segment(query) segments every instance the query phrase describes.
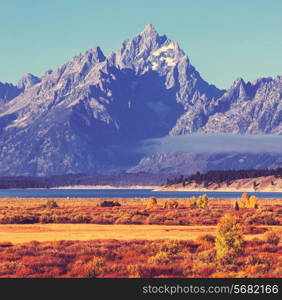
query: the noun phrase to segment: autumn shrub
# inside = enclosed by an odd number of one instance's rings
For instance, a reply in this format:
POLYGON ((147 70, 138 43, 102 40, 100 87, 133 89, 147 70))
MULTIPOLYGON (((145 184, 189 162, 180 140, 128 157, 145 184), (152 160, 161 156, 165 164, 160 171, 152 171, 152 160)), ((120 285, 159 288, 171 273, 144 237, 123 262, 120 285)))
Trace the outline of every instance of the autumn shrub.
POLYGON ((208 205, 208 198, 206 194, 204 195, 202 195, 197 198, 196 202, 196 206, 199 208, 206 208, 208 205))
POLYGON ((257 239, 249 241, 243 243, 244 251, 240 256, 228 261, 218 261, 216 246, 209 249, 200 248, 204 245, 214 245, 208 235, 193 241, 185 240, 181 241, 161 240, 129 240, 125 241, 111 240, 77 241, 69 241, 31 242, 23 244, 16 244, 10 247, 0 247, 0 277, 105 277, 109 278, 132 277, 153 277, 157 278, 166 277, 249 277, 282 277, 282 270, 281 247, 257 239))
POLYGON ((118 207, 122 205, 117 201, 108 201, 106 200, 100 203, 100 207, 118 207))
POLYGON ((178 203, 176 200, 168 200, 164 202, 163 207, 163 208, 168 209, 173 209, 177 208, 179 204, 178 203))
POLYGON ((138 264, 130 264, 126 266, 126 269, 128 273, 130 279, 131 278, 139 278, 141 277, 142 269, 142 265, 138 264))
POLYGON ((192 197, 187 199, 186 202, 186 206, 189 208, 196 208, 197 206, 196 202, 197 200, 193 195, 192 197))
POLYGON ((197 259, 202 262, 209 263, 214 263, 216 260, 216 250, 213 248, 203 251, 199 252, 197 255, 197 259))
POLYGON ((157 208, 157 199, 154 197, 150 197, 148 201, 147 200, 146 209, 152 209, 157 208))
POLYGON ((10 213, 12 214, 7 214, 0 217, 0 223, 3 224, 31 224, 38 223, 39 221, 39 217, 37 214, 25 213, 10 213))
POLYGON ((71 222, 75 224, 91 223, 92 219, 89 215, 85 214, 78 214, 73 216, 72 215, 71 222))
POLYGON ((170 262, 170 258, 168 253, 164 251, 161 251, 159 252, 154 256, 148 258, 148 263, 151 264, 157 264, 155 265, 164 264, 168 264, 170 262))
POLYGON ((239 204, 237 200, 236 199, 233 203, 233 208, 238 211, 240 208, 239 204))
POLYGON ((246 224, 253 225, 251 224, 262 225, 279 225, 280 222, 279 221, 275 216, 273 212, 263 211, 259 211, 255 213, 248 213, 243 215, 243 219, 244 219, 246 224))
POLYGON ((245 193, 242 193, 241 199, 243 202, 247 202, 249 198, 250 197, 248 193, 244 192, 245 193))
POLYGON ((47 224, 50 223, 54 223, 54 220, 51 215, 45 214, 41 215, 39 218, 39 222, 45 224, 43 223, 47 224))
POLYGON ((245 275, 248 277, 256 277, 254 278, 264 277, 264 276, 269 270, 269 268, 267 264, 257 264, 253 265, 249 265, 244 268, 245 275))
POLYGON ((216 232, 216 238, 215 245, 216 249, 217 257, 221 263, 230 262, 236 257, 241 254, 243 246, 243 233, 242 226, 239 221, 238 217, 228 214, 223 216, 218 224, 216 232))
POLYGON ((131 223, 134 224, 144 224, 145 221, 147 217, 144 215, 135 215, 131 217, 131 223))
POLYGON ((46 204, 45 203, 45 207, 48 209, 51 209, 58 208, 58 205, 56 201, 52 200, 48 200, 46 204))
POLYGON ((150 214, 150 217, 149 215, 147 222, 148 220, 148 224, 162 224, 164 223, 166 219, 164 215, 156 214, 150 214))
POLYGON ((130 224, 132 223, 131 218, 131 216, 127 215, 122 216, 120 217, 115 220, 114 224, 130 224))
POLYGON ((263 268, 263 272, 262 270, 259 272, 264 273, 265 273, 272 269, 273 269, 274 264, 269 254, 255 254, 257 255, 252 254, 248 256, 247 255, 246 260, 244 265, 248 267, 245 268, 245 273, 249 275, 253 275, 254 271, 254 270, 259 271, 256 269, 258 265, 261 268, 263 268))
POLYGON ((197 238, 197 241, 201 243, 201 242, 205 242, 214 243, 215 241, 215 236, 211 234, 201 234, 203 235, 199 235, 197 238))
POLYGON ((93 278, 97 277, 102 274, 106 271, 106 263, 104 259, 100 257, 95 257, 86 265, 85 270, 85 277, 89 278, 93 278))
POLYGON ((265 233, 268 229, 264 227, 258 227, 254 226, 250 225, 252 226, 244 226, 243 230, 244 234, 258 234, 265 233))
POLYGON ((194 196, 186 200, 186 207, 191 208, 206 208, 208 205, 208 198, 206 194, 204 195, 200 195, 198 198, 194 197, 194 196))
POLYGON ((193 269, 193 273, 194 273, 196 277, 205 278, 207 278, 216 271, 216 265, 214 264, 202 263, 198 263, 194 265, 193 269))
POLYGON ((187 277, 192 277, 193 273, 193 261, 191 257, 187 257, 189 258, 184 259, 181 265, 182 265, 182 271, 184 276, 187 277))
POLYGON ((281 235, 277 232, 273 231, 269 231, 265 233, 265 239, 267 243, 274 245, 278 245, 280 241, 281 237, 281 235))
POLYGON ((10 242, 4 241, 0 241, 0 247, 3 248, 9 248, 13 246, 14 245, 10 242))
POLYGON ((258 201, 258 200, 255 195, 250 196, 246 193, 243 193, 241 198, 238 203, 239 208, 252 208, 256 209, 260 208, 258 201))
POLYGON ((177 241, 169 240, 170 241, 165 241, 161 243, 156 246, 158 252, 165 252, 169 255, 174 255, 178 253, 182 250, 182 245, 181 241, 177 241))
POLYGON ((12 261, 12 262, 7 261, 5 262, 1 262, 0 265, 0 275, 10 275, 15 274, 18 267, 19 267, 19 263, 17 262, 12 261))

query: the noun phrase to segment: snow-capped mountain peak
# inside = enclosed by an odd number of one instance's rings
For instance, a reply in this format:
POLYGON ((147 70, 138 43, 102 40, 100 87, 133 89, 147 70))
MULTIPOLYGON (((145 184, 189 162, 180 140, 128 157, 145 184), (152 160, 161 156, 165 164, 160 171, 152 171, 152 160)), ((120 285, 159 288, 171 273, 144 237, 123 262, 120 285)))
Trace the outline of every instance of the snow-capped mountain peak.
POLYGON ((117 51, 105 57, 99 46, 74 57, 53 71, 47 71, 41 79, 29 74, 20 81, 18 87, 0 83, 0 175, 41 175, 67 173, 82 173, 109 172, 113 170, 123 170, 138 163, 143 154, 137 151, 128 151, 142 140, 173 135, 187 134, 192 132, 259 133, 282 134, 282 77, 273 78, 262 78, 252 83, 246 82, 241 78, 237 79, 228 91, 219 89, 203 80, 200 74, 192 65, 188 57, 175 41, 170 40, 166 35, 160 35, 150 23, 142 32, 131 39, 125 41, 117 51))

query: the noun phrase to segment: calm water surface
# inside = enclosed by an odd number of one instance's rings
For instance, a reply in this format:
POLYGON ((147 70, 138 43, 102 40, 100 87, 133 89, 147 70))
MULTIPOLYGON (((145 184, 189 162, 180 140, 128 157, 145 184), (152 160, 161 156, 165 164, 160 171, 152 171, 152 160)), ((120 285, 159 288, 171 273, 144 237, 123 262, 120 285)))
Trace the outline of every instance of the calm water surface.
MULTIPOLYGON (((151 196, 154 196, 158 198, 189 198, 193 196, 197 197, 198 196, 203 194, 207 194, 209 198, 236 198, 241 197, 242 192, 188 192, 172 191, 174 192, 166 191, 154 191, 150 189, 82 189, 33 189, 0 189, 0 198, 14 197, 35 198, 37 197, 42 198, 98 198, 147 198, 151 196)), ((260 192, 250 192, 249 194, 255 195, 258 198, 282 198, 282 193, 260 192)))

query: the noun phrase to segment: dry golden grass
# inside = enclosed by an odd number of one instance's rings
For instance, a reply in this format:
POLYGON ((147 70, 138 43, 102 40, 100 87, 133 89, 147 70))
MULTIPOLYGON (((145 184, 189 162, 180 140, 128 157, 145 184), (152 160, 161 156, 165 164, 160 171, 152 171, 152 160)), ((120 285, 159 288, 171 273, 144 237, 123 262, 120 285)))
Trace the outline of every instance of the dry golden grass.
MULTIPOLYGON (((43 198, 0 198, 0 207, 32 207, 41 206, 46 204, 47 200, 53 200, 57 202, 59 206, 95 206, 103 201, 108 200, 114 200, 119 202, 123 206, 146 206, 148 199, 146 198, 131 198, 127 199, 123 198, 111 198, 107 199, 103 198, 47 198, 49 199, 43 198)), ((220 206, 222 207, 227 206, 231 206, 235 199, 209 199, 209 204, 213 206, 220 206)), ((282 205, 282 199, 259 199, 259 202, 263 205, 282 205)), ((173 200, 177 200, 180 205, 185 205, 187 198, 180 199, 168 198, 158 198, 158 205, 161 206, 167 201, 173 200)))
MULTIPOLYGON (((85 224, 45 224, 21 225, 0 225, 0 241, 6 241, 14 243, 23 243, 33 241, 37 241, 41 242, 48 241, 71 240, 78 240, 83 241, 100 239, 103 240, 111 239, 120 240, 157 240, 161 239, 182 240, 196 240, 200 235, 208 233, 213 235, 215 232, 216 226, 183 226, 149 225, 107 225, 85 224)), ((282 235, 282 226, 261 226, 265 228, 280 232, 282 235)), ((255 237, 259 238, 263 236, 263 234, 247 234, 245 237, 246 241, 255 237)))

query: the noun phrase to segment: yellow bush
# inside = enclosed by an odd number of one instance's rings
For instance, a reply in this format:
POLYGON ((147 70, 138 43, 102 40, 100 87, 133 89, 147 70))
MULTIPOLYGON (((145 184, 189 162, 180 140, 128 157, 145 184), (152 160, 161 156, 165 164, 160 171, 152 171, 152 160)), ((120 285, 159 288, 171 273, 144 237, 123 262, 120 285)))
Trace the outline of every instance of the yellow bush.
POLYGON ((191 198, 186 200, 186 206, 189 208, 206 208, 208 205, 208 198, 206 194, 204 195, 202 195, 197 198, 194 197, 194 196, 191 198))
POLYGON ((170 241, 165 241, 157 245, 157 251, 160 252, 165 252, 169 255, 174 255, 180 252, 181 252, 182 249, 183 251, 181 241, 173 240, 168 240, 170 241))
POLYGON ((170 260, 169 258, 169 254, 168 253, 164 251, 161 251, 156 254, 156 255, 149 258, 148 261, 149 264, 168 264, 170 260))
POLYGON ((154 197, 150 197, 147 203, 146 208, 147 209, 152 209, 157 207, 157 199, 154 197))
POLYGON ((234 216, 228 214, 223 216, 218 224, 216 232, 216 241, 215 245, 217 254, 217 258, 222 262, 226 261, 230 261, 241 253, 243 241, 243 230, 238 218, 234 216))
POLYGON ((193 197, 186 200, 186 206, 189 208, 196 208, 196 200, 197 200, 193 195, 193 197))
POLYGON ((199 208, 206 208, 208 205, 208 198, 206 194, 204 195, 202 195, 197 198, 196 202, 196 206, 199 208))
POLYGON ((163 208, 167 209, 172 208, 177 208, 178 206, 178 202, 175 200, 170 200, 172 201, 167 200, 167 202, 166 200, 163 206, 163 208))
POLYGON ((95 257, 87 264, 86 269, 86 277, 90 278, 94 278, 100 275, 104 272, 106 271, 106 263, 104 259, 100 257, 95 257))
POLYGON ((246 193, 243 193, 241 198, 238 203, 240 209, 241 208, 255 208, 255 209, 259 208, 259 204, 257 199, 255 195, 250 196, 246 193))
POLYGON ((248 204, 249 207, 247 208, 257 208, 255 209, 259 208, 258 201, 256 197, 257 196, 252 195, 249 199, 248 204))

